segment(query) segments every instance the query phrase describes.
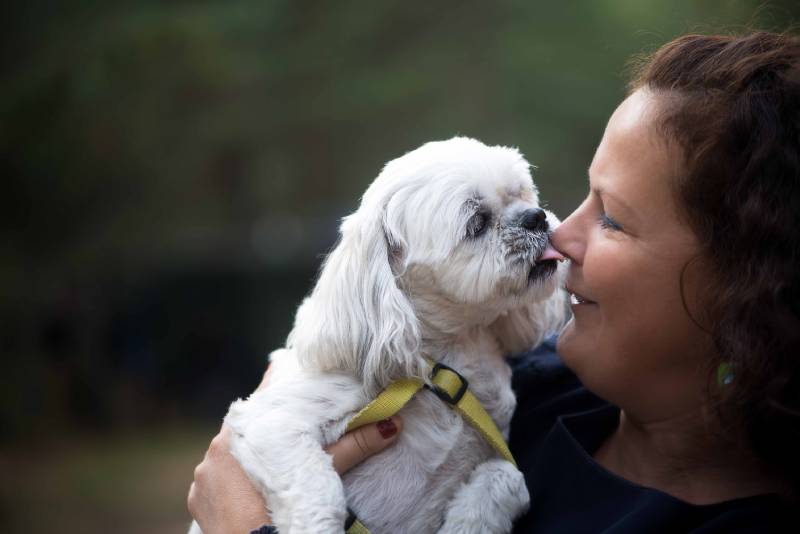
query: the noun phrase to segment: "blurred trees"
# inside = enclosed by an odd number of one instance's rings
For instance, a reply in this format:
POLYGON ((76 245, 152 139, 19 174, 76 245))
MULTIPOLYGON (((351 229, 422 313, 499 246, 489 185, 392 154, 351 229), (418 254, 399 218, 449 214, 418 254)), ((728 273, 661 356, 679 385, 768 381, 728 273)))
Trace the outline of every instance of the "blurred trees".
POLYGON ((2 436, 44 432, 73 422, 134 421, 165 415, 222 414, 231 395, 244 394, 256 383, 267 352, 284 341, 298 300, 309 289, 321 255, 333 244, 337 219, 353 209, 364 189, 385 162, 427 141, 464 133, 489 143, 517 145, 533 164, 543 199, 562 217, 577 203, 585 188, 585 172, 608 115, 624 94, 626 59, 688 31, 738 30, 745 24, 781 28, 800 12, 795 2, 722 1, 660 0, 598 0, 590 2, 455 1, 409 2, 238 0, 203 2, 124 1, 55 3, 36 0, 9 7, 2 41, 0 96, 0 345, 8 370, 0 381, 2 436))

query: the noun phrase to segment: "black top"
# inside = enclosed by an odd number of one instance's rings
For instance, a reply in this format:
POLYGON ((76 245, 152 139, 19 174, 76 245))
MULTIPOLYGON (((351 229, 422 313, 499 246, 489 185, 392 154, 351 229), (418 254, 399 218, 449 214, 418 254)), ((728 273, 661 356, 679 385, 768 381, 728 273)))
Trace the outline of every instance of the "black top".
POLYGON ((555 352, 555 339, 550 339, 536 349, 519 356, 514 363, 513 386, 519 403, 511 424, 510 448, 524 474, 531 499, 530 511, 515 523, 514 533, 580 534, 677 533, 749 533, 800 532, 800 526, 777 495, 760 495, 709 505, 692 505, 655 489, 639 486, 613 474, 594 461, 593 454, 618 423, 619 409, 589 392, 565 366, 555 352))

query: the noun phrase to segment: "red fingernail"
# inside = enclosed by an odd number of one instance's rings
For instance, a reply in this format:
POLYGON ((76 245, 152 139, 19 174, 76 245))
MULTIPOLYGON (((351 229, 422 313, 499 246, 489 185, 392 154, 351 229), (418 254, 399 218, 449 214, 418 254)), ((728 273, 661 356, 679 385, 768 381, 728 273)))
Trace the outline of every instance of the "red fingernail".
POLYGON ((390 419, 385 419, 377 423, 377 427, 383 439, 388 439, 393 436, 397 432, 397 428, 394 422, 390 419))

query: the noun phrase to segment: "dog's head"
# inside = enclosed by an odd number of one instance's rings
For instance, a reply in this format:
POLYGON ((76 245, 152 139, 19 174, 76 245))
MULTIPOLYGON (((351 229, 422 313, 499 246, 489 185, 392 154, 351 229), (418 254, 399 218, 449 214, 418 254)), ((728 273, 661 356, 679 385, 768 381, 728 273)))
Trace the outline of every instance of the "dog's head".
POLYGON ((540 207, 537 192, 529 171, 530 165, 516 149, 486 145, 469 138, 456 138, 446 141, 429 143, 389 163, 367 192, 362 207, 383 212, 383 231, 390 244, 390 261, 402 287, 428 323, 444 330, 462 329, 473 324, 489 324, 501 314, 550 296, 559 283, 557 253, 549 245, 549 235, 559 221, 554 215, 540 207), (457 323, 447 325, 448 316, 457 323))
POLYGON ((313 293, 300 310, 290 344, 306 338, 312 345, 297 351, 306 355, 305 362, 321 367, 347 367, 359 370, 365 382, 378 375, 381 388, 390 374, 414 375, 420 371, 417 349, 421 334, 453 334, 478 324, 492 328, 507 351, 516 351, 536 343, 548 332, 558 327, 564 316, 563 300, 549 298, 559 284, 558 254, 549 246, 549 233, 558 222, 555 216, 540 207, 527 162, 517 150, 504 147, 490 147, 472 139, 460 137, 427 144, 388 163, 364 195, 359 209, 342 222, 340 243, 329 257, 313 293), (298 332, 302 322, 309 335, 298 332), (311 342, 314 335, 325 343, 311 342))

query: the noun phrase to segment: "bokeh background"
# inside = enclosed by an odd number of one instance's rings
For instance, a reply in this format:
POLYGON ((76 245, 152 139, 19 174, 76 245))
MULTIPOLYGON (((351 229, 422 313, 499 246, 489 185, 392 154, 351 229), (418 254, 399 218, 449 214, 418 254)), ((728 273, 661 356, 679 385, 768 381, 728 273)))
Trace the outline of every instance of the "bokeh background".
POLYGON ((586 188, 586 169, 607 117, 624 94, 627 60, 686 32, 735 32, 751 27, 783 29, 800 20, 800 2, 786 1, 711 0, 475 1, 295 1, 281 0, 60 2, 29 0, 5 6, 0 55, 0 349, 0 532, 184 532, 189 522, 184 500, 191 476, 230 401, 251 391, 259 380, 269 351, 283 344, 299 300, 310 288, 322 257, 335 241, 338 219, 354 209, 361 194, 385 162, 425 142, 461 134, 520 148, 533 164, 543 199, 562 217, 577 205, 586 188))

